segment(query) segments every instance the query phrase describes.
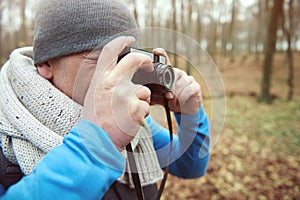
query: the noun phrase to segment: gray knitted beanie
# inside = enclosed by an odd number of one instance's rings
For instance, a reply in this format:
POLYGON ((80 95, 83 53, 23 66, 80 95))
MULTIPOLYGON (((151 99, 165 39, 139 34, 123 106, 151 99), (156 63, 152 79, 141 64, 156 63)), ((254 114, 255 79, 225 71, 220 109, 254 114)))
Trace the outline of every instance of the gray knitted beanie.
POLYGON ((73 54, 96 48, 101 48, 110 41, 120 35, 132 36, 137 37, 137 28, 135 20, 126 7, 121 1, 117 0, 40 0, 36 8, 35 27, 33 47, 34 51, 34 63, 37 64, 44 62, 50 59, 73 54))

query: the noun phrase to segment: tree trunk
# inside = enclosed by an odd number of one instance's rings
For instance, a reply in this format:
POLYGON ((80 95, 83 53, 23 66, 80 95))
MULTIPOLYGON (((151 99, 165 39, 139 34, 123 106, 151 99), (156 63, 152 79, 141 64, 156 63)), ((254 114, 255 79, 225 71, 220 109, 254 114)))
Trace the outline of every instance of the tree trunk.
POLYGON ((217 21, 216 21, 212 19, 211 22, 212 20, 212 22, 209 33, 210 33, 208 39, 209 37, 208 41, 208 45, 207 50, 212 59, 215 60, 215 57, 217 49, 216 45, 217 39, 217 21))
POLYGON ((0 67, 2 66, 3 62, 4 50, 2 42, 2 31, 3 33, 2 24, 2 12, 3 14, 2 0, 0 0, 0 67))
POLYGON ((137 0, 132 0, 133 5, 134 9, 133 11, 135 20, 136 20, 137 26, 139 27, 138 17, 137 8, 137 0))
POLYGON ((202 26, 201 15, 202 11, 201 9, 201 5, 197 5, 200 3, 196 2, 197 10, 197 21, 196 34, 196 38, 198 43, 201 44, 202 36, 202 26))
POLYGON ((173 14, 172 12, 173 16, 172 15, 173 19, 173 25, 172 23, 173 31, 172 41, 173 49, 173 65, 176 66, 177 66, 177 58, 176 54, 177 50, 177 43, 176 45, 177 38, 176 33, 177 35, 177 19, 176 4, 176 0, 172 0, 173 14))
POLYGON ((289 29, 284 28, 284 31, 287 38, 288 48, 287 47, 287 52, 288 72, 288 82, 287 80, 289 90, 287 98, 290 102, 293 98, 294 90, 294 73, 293 58, 293 54, 291 45, 292 45, 291 39, 293 34, 293 18, 294 20, 293 13, 293 0, 290 0, 289 3, 288 15, 289 29))
POLYGON ((21 24, 20 43, 19 45, 22 46, 29 45, 27 39, 26 21, 26 13, 25 15, 26 9, 26 0, 21 0, 20 2, 21 20, 21 24))
POLYGON ((262 35, 263 19, 263 8, 262 3, 263 3, 262 1, 264 0, 259 0, 258 3, 258 12, 256 29, 256 42, 255 53, 256 61, 259 61, 260 59, 260 52, 261 54, 260 48, 259 48, 262 43, 262 35))
POLYGON ((228 25, 227 23, 223 23, 222 25, 221 23, 222 28, 222 32, 221 36, 222 44, 221 51, 223 56, 227 56, 228 54, 227 50, 228 38, 228 25))
POLYGON ((231 21, 230 23, 229 34, 231 46, 230 57, 231 55, 231 62, 234 62, 234 58, 235 46, 235 40, 234 42, 235 38, 234 36, 235 30, 234 32, 235 26, 236 10, 236 0, 233 0, 232 3, 231 21))
POLYGON ((266 39, 266 46, 264 63, 263 68, 263 77, 262 82, 260 99, 258 99, 262 102, 271 103, 272 100, 270 92, 271 83, 272 67, 273 57, 275 50, 276 46, 277 34, 278 20, 283 4, 283 0, 274 0, 273 2, 273 6, 270 19, 269 21, 268 30, 268 36, 266 39))
MULTIPOLYGON (((190 35, 191 34, 192 36, 192 31, 190 27, 186 27, 186 25, 192 24, 192 14, 194 2, 195 1, 191 0, 186 3, 188 4, 187 6, 186 21, 184 22, 185 24, 185 26, 184 26, 187 31, 187 29, 191 31, 190 35)), ((188 52, 186 63, 186 72, 189 76, 191 74, 191 70, 192 66, 190 62, 192 58, 192 54, 191 50, 188 45, 189 44, 186 44, 187 48, 187 54, 188 52)), ((184 3, 184 1, 182 1, 182 6, 184 3)), ((190 33, 185 33, 188 34, 190 33)), ((182 7, 183 9, 183 6, 182 7)), ((183 10, 182 11, 183 13, 183 10)))

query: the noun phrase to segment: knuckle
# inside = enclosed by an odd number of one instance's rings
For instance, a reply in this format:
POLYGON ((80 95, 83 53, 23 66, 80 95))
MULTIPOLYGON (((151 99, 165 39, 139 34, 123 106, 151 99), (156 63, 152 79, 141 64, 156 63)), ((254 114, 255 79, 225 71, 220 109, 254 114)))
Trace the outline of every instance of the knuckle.
POLYGON ((137 114, 138 108, 137 106, 133 106, 133 104, 129 110, 129 115, 131 116, 135 116, 137 114))
POLYGON ((189 77, 187 77, 190 82, 191 83, 196 82, 193 76, 189 75, 187 76, 189 77))
POLYGON ((116 86, 117 84, 117 79, 115 79, 109 76, 102 80, 102 84, 101 84, 104 89, 110 89, 116 86))
POLYGON ((115 52, 115 51, 110 43, 109 43, 103 47, 102 51, 108 54, 114 54, 115 52))
POLYGON ((132 117, 133 115, 136 119, 140 119, 145 116, 145 113, 147 113, 150 107, 150 106, 147 102, 140 100, 136 101, 135 102, 132 106, 131 104, 131 108, 129 112, 132 117))
POLYGON ((105 77, 102 81, 102 85, 106 86, 107 85, 114 85, 114 80, 108 77, 106 79, 105 77))
POLYGON ((196 93, 196 89, 197 88, 193 87, 193 85, 191 85, 187 88, 189 88, 189 93, 190 95, 194 95, 196 93))
POLYGON ((158 47, 160 48, 155 48, 154 51, 160 54, 161 55, 162 55, 166 56, 167 54, 164 48, 162 48, 158 47))
POLYGON ((138 87, 140 88, 140 89, 143 93, 144 94, 147 96, 150 96, 151 94, 151 90, 147 87, 142 85, 138 87))
POLYGON ((195 82, 194 85, 194 86, 196 90, 197 91, 201 91, 201 85, 199 83, 195 82))
POLYGON ((181 71, 182 76, 187 77, 188 76, 186 72, 182 70, 181 71))
POLYGON ((183 77, 187 76, 186 72, 177 68, 174 68, 175 76, 177 75, 178 80, 179 79, 183 77))
POLYGON ((188 74, 184 71, 180 69, 176 68, 175 68, 178 72, 180 75, 185 76, 188 74))

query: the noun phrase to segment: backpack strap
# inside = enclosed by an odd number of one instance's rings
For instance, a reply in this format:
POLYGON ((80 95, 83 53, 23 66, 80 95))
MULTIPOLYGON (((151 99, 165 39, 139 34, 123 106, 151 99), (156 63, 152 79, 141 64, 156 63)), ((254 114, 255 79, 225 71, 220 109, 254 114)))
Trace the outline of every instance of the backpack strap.
POLYGON ((0 184, 6 189, 7 189, 12 185, 18 182, 24 175, 21 170, 19 166, 10 162, 4 155, 2 149, 2 147, 0 147, 0 184))

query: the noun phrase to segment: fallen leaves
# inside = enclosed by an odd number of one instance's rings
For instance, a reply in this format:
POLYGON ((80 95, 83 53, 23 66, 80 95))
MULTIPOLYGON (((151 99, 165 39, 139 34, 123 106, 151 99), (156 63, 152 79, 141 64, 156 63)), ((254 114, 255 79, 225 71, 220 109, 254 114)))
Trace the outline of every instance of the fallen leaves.
POLYGON ((235 97, 228 99, 226 124, 220 139, 211 152, 211 159, 206 176, 199 179, 187 180, 182 180, 171 176, 168 181, 163 197, 165 199, 237 199, 241 200, 246 199, 300 199, 300 175, 299 171, 300 163, 300 98, 289 103, 283 100, 276 100, 273 105, 257 104, 256 100, 248 97, 235 97))

